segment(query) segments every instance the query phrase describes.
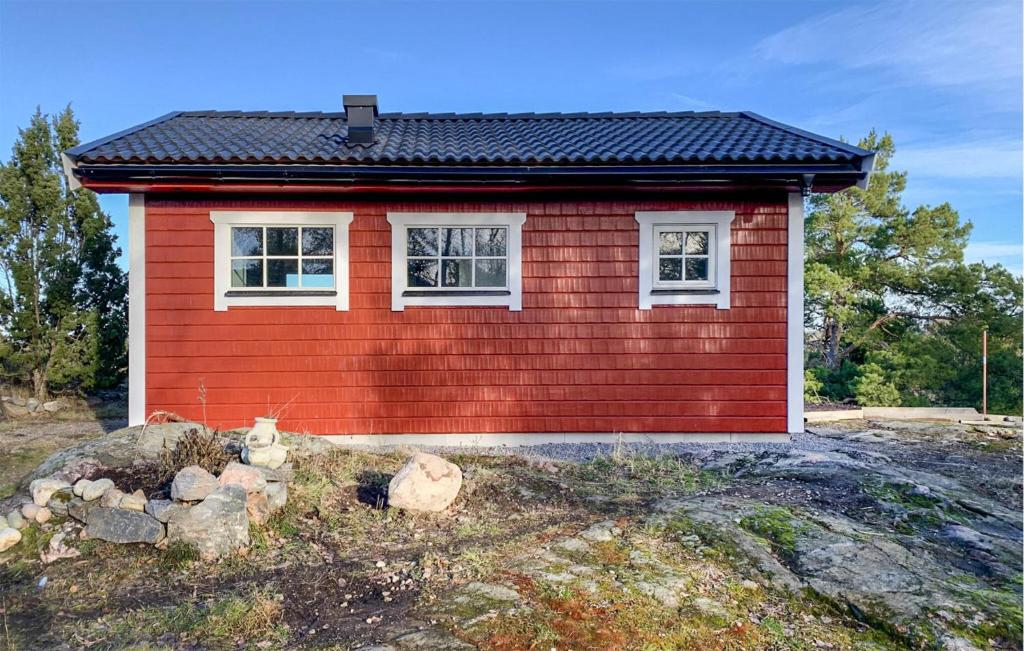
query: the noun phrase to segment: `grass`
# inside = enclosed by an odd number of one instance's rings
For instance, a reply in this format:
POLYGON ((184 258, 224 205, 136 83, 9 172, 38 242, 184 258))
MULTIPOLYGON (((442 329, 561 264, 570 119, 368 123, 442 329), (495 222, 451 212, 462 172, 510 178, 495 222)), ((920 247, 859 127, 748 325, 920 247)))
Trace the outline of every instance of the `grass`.
POLYGON ((198 548, 194 545, 181 541, 176 541, 169 544, 167 549, 163 553, 160 559, 160 567, 165 571, 179 571, 185 569, 195 562, 200 560, 200 554, 198 548))
POLYGON ((738 525, 744 529, 769 542, 773 550, 785 557, 790 558, 795 554, 797 538, 806 525, 801 523, 791 511, 785 508, 777 507, 765 507, 750 515, 742 517, 738 525))
POLYGON ((173 636, 179 646, 198 644, 205 648, 224 649, 236 647, 239 639, 247 641, 267 640, 276 645, 282 644, 287 633, 281 626, 282 606, 261 589, 244 594, 230 594, 211 602, 188 602, 169 608, 144 608, 127 611, 116 621, 100 620, 93 633, 104 636, 109 644, 117 648, 124 641, 138 639, 139 634, 155 637, 173 636))
POLYGON ((647 497, 651 495, 684 494, 721 485, 723 479, 714 473, 702 470, 678 457, 617 454, 602 456, 566 469, 567 474, 581 484, 584 490, 589 489, 606 495, 647 497))

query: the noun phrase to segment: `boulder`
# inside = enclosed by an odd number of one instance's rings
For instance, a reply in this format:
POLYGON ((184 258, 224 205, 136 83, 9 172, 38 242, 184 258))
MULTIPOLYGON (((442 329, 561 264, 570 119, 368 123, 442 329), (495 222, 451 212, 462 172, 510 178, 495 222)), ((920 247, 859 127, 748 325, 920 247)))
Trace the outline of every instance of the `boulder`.
POLYGON ((96 538, 116 543, 146 543, 153 544, 161 541, 165 536, 164 526, 154 518, 146 514, 128 510, 98 506, 90 510, 87 517, 87 533, 89 537, 96 538))
POLYGON ((145 458, 157 458, 163 450, 171 451, 175 449, 181 437, 192 430, 201 430, 204 426, 200 424, 189 422, 171 422, 167 423, 155 423, 147 425, 139 432, 135 445, 139 453, 145 458))
POLYGON ((68 515, 68 503, 73 497, 72 488, 65 488, 53 493, 46 505, 56 516, 65 517, 68 515))
POLYGON ((206 470, 198 466, 188 466, 179 471, 172 482, 171 491, 172 500, 190 502, 203 500, 220 486, 216 478, 206 470))
POLYGON ((248 494, 247 499, 247 516, 250 521, 258 525, 262 525, 266 523, 271 514, 271 509, 269 505, 267 496, 262 492, 248 494))
POLYGON ((73 492, 75 496, 80 497, 82 496, 85 489, 93 483, 90 479, 83 479, 85 478, 77 480, 73 486, 73 492))
POLYGON ((9 527, 9 524, 7 519, 5 515, 0 514, 0 529, 5 529, 9 527))
POLYGON ((0 552, 5 551, 18 543, 21 539, 22 535, 18 529, 10 527, 0 529, 0 552))
POLYGON ((415 453, 391 480, 389 484, 388 497, 389 506, 411 511, 437 512, 446 509, 456 499, 462 483, 462 473, 459 467, 438 456, 425 453, 415 453))
POLYGON ((280 482, 274 482, 268 484, 264 492, 266 496, 271 511, 276 511, 284 507, 286 503, 288 494, 287 484, 280 482))
POLYGON ((107 508, 119 508, 122 499, 125 495, 125 493, 115 487, 110 487, 103 495, 100 500, 100 506, 107 508))
POLYGON ((27 522, 19 511, 11 511, 6 517, 7 522, 9 527, 20 530, 25 528, 27 526, 27 522))
POLYGON ((145 504, 144 512, 155 518, 162 523, 166 523, 173 513, 179 510, 186 510, 190 507, 185 504, 174 502, 170 500, 150 500, 145 504))
POLYGON ((107 478, 103 478, 91 482, 83 488, 81 498, 85 501, 92 501, 101 497, 110 489, 114 488, 114 482, 107 478))
POLYGON ((233 484, 228 484, 213 491, 200 503, 187 509, 175 511, 170 517, 167 524, 168 542, 184 542, 196 546, 204 560, 222 556, 249 544, 249 525, 247 515, 247 496, 243 487, 233 484))
POLYGON ((135 492, 129 495, 125 495, 120 499, 119 508, 140 512, 144 512, 147 502, 146 496, 144 494, 141 490, 136 490, 135 492))
POLYGON ((49 478, 43 478, 32 481, 29 486, 29 491, 32 497, 34 503, 40 506, 46 506, 52 495, 59 490, 72 487, 69 482, 51 477, 49 478))
POLYGON ((246 466, 256 470, 261 473, 264 478, 268 483, 273 482, 291 482, 294 478, 294 471, 292 462, 287 462, 275 469, 262 466, 246 466))
POLYGON ((40 401, 35 398, 29 398, 26 402, 25 406, 30 413, 33 413, 37 411, 40 405, 40 401))
POLYGON ((64 541, 69 533, 62 531, 57 533, 51 538, 47 549, 43 550, 40 555, 41 560, 45 565, 60 559, 72 558, 80 556, 79 550, 73 547, 68 546, 64 541))
POLYGON ((36 513, 35 517, 35 521, 41 524, 46 522, 50 520, 53 516, 52 512, 49 508, 45 507, 39 507, 36 513))
POLYGON ((54 413, 65 407, 64 403, 58 400, 55 400, 42 403, 42 409, 50 413, 54 413))
POLYGON ((263 491, 267 485, 267 481, 262 473, 256 467, 235 462, 231 462, 226 467, 218 479, 219 484, 222 486, 233 483, 243 486, 247 493, 255 493, 263 491))
POLYGON ((67 503, 67 511, 69 516, 80 522, 86 523, 88 520, 88 513, 94 508, 99 507, 100 502, 96 500, 87 502, 80 498, 74 498, 67 503))
POLYGON ((26 503, 21 506, 21 514, 27 521, 34 521, 39 511, 42 507, 33 503, 26 503))

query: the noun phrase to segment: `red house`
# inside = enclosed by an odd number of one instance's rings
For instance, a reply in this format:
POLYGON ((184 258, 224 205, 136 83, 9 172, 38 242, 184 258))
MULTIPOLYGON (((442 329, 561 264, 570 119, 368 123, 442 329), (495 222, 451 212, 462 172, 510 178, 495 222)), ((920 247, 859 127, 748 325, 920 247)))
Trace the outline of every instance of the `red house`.
POLYGON ((281 429, 336 436, 339 441, 390 441, 477 443, 631 439, 677 440, 781 440, 802 429, 803 344, 802 299, 803 197, 808 191, 831 192, 867 182, 873 153, 748 113, 378 114, 376 96, 345 96, 343 113, 177 112, 65 152, 65 167, 71 181, 96 192, 130 193, 130 422, 137 425, 155 410, 169 410, 197 420, 205 416, 197 394, 205 386, 205 415, 210 424, 233 429, 283 406, 281 429))

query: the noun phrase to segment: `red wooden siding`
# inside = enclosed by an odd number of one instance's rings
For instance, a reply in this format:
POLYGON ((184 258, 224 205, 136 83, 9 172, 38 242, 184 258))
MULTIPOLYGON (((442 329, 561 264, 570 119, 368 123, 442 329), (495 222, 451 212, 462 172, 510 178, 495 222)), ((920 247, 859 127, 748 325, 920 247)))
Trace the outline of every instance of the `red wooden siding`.
POLYGON ((202 418, 197 387, 205 385, 209 424, 229 428, 246 425, 272 407, 290 402, 280 425, 286 430, 325 434, 532 432, 786 432, 786 201, 781 196, 758 200, 624 201, 491 203, 374 203, 342 200, 186 199, 147 197, 146 205, 146 408, 202 418), (213 309, 213 227, 208 214, 214 210, 343 210, 356 214, 350 228, 350 312, 314 307, 213 309), (529 215, 523 228, 523 311, 511 312, 504 308, 411 307, 397 313, 390 310, 390 233, 386 211, 525 211, 529 215), (637 310, 638 210, 699 210, 734 209, 731 308, 679 306, 637 310))

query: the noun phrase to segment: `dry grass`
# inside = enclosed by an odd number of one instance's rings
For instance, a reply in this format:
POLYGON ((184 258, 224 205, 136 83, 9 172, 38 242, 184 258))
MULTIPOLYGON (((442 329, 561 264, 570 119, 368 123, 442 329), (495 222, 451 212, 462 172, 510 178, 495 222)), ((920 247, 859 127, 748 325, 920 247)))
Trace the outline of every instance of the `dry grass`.
POLYGON ((165 450, 161 451, 160 460, 160 469, 165 480, 171 478, 183 468, 194 465, 199 466, 217 476, 234 457, 225 450, 217 432, 198 427, 185 433, 181 438, 173 451, 165 450))

